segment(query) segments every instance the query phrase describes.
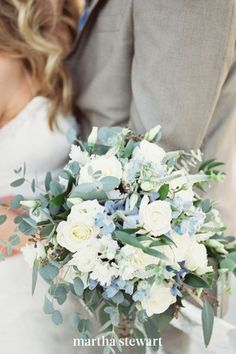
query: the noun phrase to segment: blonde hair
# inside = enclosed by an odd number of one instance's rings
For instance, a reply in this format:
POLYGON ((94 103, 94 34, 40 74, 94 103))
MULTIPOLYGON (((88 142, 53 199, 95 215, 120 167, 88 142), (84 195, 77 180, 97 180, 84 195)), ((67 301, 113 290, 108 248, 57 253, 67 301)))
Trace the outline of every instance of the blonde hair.
MULTIPOLYGON (((64 61, 66 54, 66 43, 60 38, 55 35, 57 23, 57 15, 53 9, 53 0, 50 6, 45 6, 47 0, 1 0, 0 11, 0 52, 21 60, 27 72, 33 79, 40 84, 40 88, 37 94, 42 95, 49 98, 51 103, 49 114, 49 124, 51 129, 54 125, 58 111, 61 110, 64 114, 68 114, 71 110, 72 102, 72 90, 71 81, 65 68, 64 61)), ((77 15, 76 8, 74 0, 55 0, 63 6, 60 22, 61 26, 67 29, 72 39, 75 35, 77 15)))

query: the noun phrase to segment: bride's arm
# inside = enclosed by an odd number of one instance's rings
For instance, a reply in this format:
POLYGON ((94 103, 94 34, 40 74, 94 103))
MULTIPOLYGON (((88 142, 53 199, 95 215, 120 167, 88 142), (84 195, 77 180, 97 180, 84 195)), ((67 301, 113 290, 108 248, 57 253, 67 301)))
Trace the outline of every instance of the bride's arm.
MULTIPOLYGON (((20 213, 8 208, 5 206, 0 205, 0 215, 6 215, 7 219, 5 223, 1 225, 0 226, 0 240, 1 240, 5 241, 6 245, 10 236, 17 234, 18 235, 20 239, 20 243, 18 245, 14 246, 13 250, 12 255, 16 254, 20 252, 20 248, 26 243, 26 237, 21 234, 18 232, 16 232, 16 228, 17 226, 14 221, 14 220, 20 213)), ((6 257, 7 254, 7 247, 2 245, 0 245, 0 251, 2 251, 6 257)), ((9 203, 12 198, 13 197, 6 197, 0 199, 3 200, 6 202, 6 205, 9 205, 9 203)))

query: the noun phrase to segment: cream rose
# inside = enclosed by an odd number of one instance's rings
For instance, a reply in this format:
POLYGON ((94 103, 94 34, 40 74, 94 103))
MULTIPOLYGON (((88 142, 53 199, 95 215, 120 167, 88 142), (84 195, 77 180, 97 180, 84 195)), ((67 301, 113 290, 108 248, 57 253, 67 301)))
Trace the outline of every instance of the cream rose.
POLYGON ((169 287, 166 287, 162 285, 153 284, 150 290, 150 295, 149 299, 143 300, 141 304, 144 310, 146 310, 148 317, 152 316, 154 314, 158 314, 162 313, 168 309, 170 305, 176 302, 176 297, 173 296, 169 287))
POLYGON ((72 252, 76 252, 80 244, 88 241, 92 238, 96 237, 99 233, 99 228, 95 224, 95 220, 91 218, 83 216, 79 216, 75 222, 69 221, 63 221, 58 225, 57 232, 57 240, 60 245, 65 248, 72 252))
POLYGON ((81 168, 79 182, 79 184, 84 183, 86 183, 94 181, 93 174, 99 171, 101 174, 100 178, 109 176, 116 177, 121 180, 123 172, 122 170, 122 166, 118 159, 114 156, 101 156, 91 161, 81 168), (91 173, 92 170, 92 175, 91 173))
POLYGON ((138 160, 140 160, 144 162, 149 162, 157 164, 161 164, 162 161, 166 154, 164 150, 156 144, 144 140, 140 142, 139 146, 136 147, 133 152, 133 159, 138 160))
POLYGON ((140 224, 144 229, 145 231, 149 232, 154 236, 160 236, 170 231, 171 229, 172 211, 169 203, 165 201, 156 201, 149 204, 149 198, 145 195, 141 202, 139 216, 139 220, 140 224))

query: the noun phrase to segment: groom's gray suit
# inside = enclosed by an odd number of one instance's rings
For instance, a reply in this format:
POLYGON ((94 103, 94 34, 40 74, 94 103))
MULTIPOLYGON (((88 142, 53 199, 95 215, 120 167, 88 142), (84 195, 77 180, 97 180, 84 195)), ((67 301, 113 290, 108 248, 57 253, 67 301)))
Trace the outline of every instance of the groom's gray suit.
POLYGON ((232 171, 236 133, 236 52, 235 48, 236 34, 236 0, 92 0, 91 13, 84 28, 77 41, 69 62, 75 81, 76 104, 79 111, 82 131, 86 136, 92 125, 100 126, 113 125, 128 125, 139 132, 143 132, 157 124, 161 124, 163 129, 163 146, 168 150, 181 148, 190 149, 202 149, 206 157, 215 157, 226 163, 227 178, 225 185, 221 185, 214 190, 214 197, 219 200, 226 222, 229 226, 229 232, 233 232, 235 215, 232 171))
POLYGON ((231 234, 234 230, 234 208, 232 174, 232 163, 236 132, 236 53, 235 49, 236 33, 236 0, 93 0, 91 6, 91 14, 77 42, 70 61, 75 82, 76 100, 81 120, 82 130, 86 135, 93 125, 129 125, 140 133, 159 123, 163 128, 163 138, 162 143, 166 149, 191 148, 201 148, 208 157, 215 157, 226 162, 227 180, 224 186, 216 187, 222 191, 214 197, 220 201, 231 234))

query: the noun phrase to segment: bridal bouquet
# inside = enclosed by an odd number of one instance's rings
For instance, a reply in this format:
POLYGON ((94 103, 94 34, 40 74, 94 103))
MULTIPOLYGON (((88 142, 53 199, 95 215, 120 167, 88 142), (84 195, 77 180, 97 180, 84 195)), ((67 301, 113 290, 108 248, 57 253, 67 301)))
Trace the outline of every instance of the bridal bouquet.
MULTIPOLYGON (((161 133, 159 125, 142 136, 133 133, 130 129, 116 128, 94 128, 86 143, 79 140, 71 146, 70 161, 59 174, 59 178, 53 178, 49 172, 45 180, 45 192, 41 192, 35 200, 23 200, 23 196, 17 196, 11 204, 17 208, 23 206, 26 211, 25 215, 16 217, 17 229, 29 237, 29 242, 23 249, 24 258, 33 268, 32 289, 34 293, 38 273, 48 282, 48 291, 44 304, 44 313, 51 315, 55 324, 60 324, 64 320, 58 306, 64 303, 70 294, 83 305, 90 316, 97 315, 101 324, 100 335, 107 338, 121 350, 120 341, 122 337, 145 338, 158 338, 162 330, 181 310, 183 299, 190 296, 202 305, 202 321, 205 344, 209 343, 212 331, 214 316, 212 305, 216 305, 208 293, 209 289, 215 286, 219 276, 227 278, 228 273, 236 270, 236 250, 229 245, 233 238, 224 236, 225 228, 213 201, 201 197, 211 181, 219 182, 225 176, 216 169, 222 164, 212 160, 201 163, 201 152, 164 151, 158 143, 161 133)), ((73 313, 72 318, 81 338, 88 338, 91 332, 92 322, 78 313, 73 313)), ((12 185, 17 186, 25 182, 24 173, 12 185)), ((115 352, 112 345, 107 345, 103 353, 115 352)), ((31 187, 35 192, 36 184, 34 179, 31 187)), ((21 174, 22 170, 16 172, 21 174)))

